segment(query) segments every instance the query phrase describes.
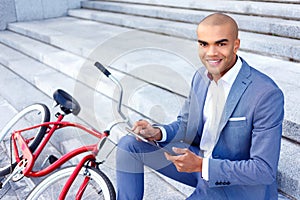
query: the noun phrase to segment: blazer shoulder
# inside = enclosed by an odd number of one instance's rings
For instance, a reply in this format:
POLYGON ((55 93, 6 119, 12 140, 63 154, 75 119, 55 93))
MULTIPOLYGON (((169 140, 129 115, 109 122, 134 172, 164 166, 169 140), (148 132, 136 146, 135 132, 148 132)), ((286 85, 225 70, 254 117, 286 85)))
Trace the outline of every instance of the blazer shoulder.
POLYGON ((262 87, 269 90, 272 89, 278 89, 280 90, 279 86, 276 83, 273 79, 266 74, 256 69, 251 67, 251 74, 253 74, 253 82, 255 86, 256 84, 256 83, 263 86, 262 87))
POLYGON ((243 73, 252 83, 255 87, 259 86, 263 87, 261 89, 265 88, 266 89, 270 89, 272 88, 277 89, 281 90, 280 89, 273 79, 271 77, 257 69, 249 65, 246 61, 242 59, 242 64, 243 62, 241 73, 243 73))

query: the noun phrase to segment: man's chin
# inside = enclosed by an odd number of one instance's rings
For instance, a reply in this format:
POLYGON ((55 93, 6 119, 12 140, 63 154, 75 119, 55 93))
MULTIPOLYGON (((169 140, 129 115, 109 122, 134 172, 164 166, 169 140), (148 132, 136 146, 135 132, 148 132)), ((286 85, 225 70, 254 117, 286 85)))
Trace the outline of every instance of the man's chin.
POLYGON ((219 76, 221 74, 219 68, 214 67, 210 67, 208 68, 207 68, 209 73, 213 75, 214 76, 219 76))

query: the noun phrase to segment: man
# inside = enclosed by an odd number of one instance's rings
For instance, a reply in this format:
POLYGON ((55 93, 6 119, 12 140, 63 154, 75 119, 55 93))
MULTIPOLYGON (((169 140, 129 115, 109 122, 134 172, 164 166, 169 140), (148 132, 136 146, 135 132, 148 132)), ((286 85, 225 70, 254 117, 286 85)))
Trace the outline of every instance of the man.
POLYGON ((120 140, 117 155, 117 177, 118 199, 123 200, 127 199, 134 200, 143 198, 144 183, 143 168, 146 165, 171 178, 194 187, 194 191, 188 199, 248 199, 273 200, 278 198, 276 179, 277 167, 279 158, 283 116, 284 112, 284 100, 282 92, 270 78, 251 67, 237 54, 240 44, 238 37, 238 27, 235 21, 228 16, 220 13, 215 13, 202 20, 197 29, 199 48, 199 56, 205 68, 200 68, 193 77, 190 93, 176 121, 170 124, 153 126, 144 120, 136 122, 133 128, 134 132, 139 134, 151 141, 155 141, 169 152, 173 150, 176 154, 167 153, 155 146, 138 140, 131 136, 125 136, 120 140))

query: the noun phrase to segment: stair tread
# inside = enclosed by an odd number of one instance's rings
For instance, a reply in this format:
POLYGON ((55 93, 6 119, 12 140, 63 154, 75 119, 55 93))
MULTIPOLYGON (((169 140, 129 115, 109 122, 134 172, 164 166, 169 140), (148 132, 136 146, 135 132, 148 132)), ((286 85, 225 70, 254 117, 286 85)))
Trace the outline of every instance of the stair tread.
MULTIPOLYGON (((82 10, 73 10, 69 11, 69 14, 74 17, 77 17, 107 23, 123 26, 130 28, 134 28, 173 36, 185 38, 192 40, 196 40, 196 36, 195 32, 197 25, 193 24, 189 24, 181 22, 173 22, 160 19, 150 19, 145 17, 137 16, 130 16, 123 14, 117 13, 101 12, 90 10, 80 9, 82 10)), ((300 60, 300 40, 280 37, 270 36, 272 35, 257 34, 248 32, 240 31, 240 38, 242 39, 241 48, 243 50, 260 52, 266 54, 272 52, 273 55, 278 56, 286 57, 291 59, 300 60), (275 40, 278 45, 273 45, 275 40)))
POLYGON ((247 1, 226 0, 225 4, 223 0, 217 0, 213 1, 207 0, 203 0, 199 1, 195 0, 188 0, 176 2, 176 4, 171 0, 165 0, 157 1, 153 2, 152 0, 146 0, 142 1, 136 0, 105 0, 111 2, 128 3, 139 4, 161 6, 172 7, 189 8, 203 10, 213 11, 217 11, 233 13, 242 13, 246 15, 253 15, 272 16, 276 18, 280 17, 284 18, 295 19, 300 19, 300 4, 296 4, 272 2, 247 1))
MULTIPOLYGON (((114 2, 98 1, 86 1, 82 3, 83 8, 100 10, 110 12, 116 12, 149 17, 155 18, 159 18, 174 21, 180 21, 197 24, 206 16, 212 13, 212 12, 197 10, 177 8, 163 7, 158 7, 154 5, 128 4, 122 4, 114 2)), ((228 14, 231 16, 237 21, 241 30, 244 30, 268 34, 275 34, 283 37, 287 37, 300 38, 300 34, 297 28, 300 26, 300 20, 293 20, 279 19, 268 17, 255 16, 251 16, 251 21, 249 20, 249 16, 238 14, 228 14)))

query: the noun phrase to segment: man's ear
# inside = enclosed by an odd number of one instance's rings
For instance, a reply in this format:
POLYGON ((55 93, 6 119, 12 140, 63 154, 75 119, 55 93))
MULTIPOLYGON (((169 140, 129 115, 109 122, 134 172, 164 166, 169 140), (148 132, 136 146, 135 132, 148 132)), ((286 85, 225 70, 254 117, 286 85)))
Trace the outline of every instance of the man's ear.
POLYGON ((240 46, 240 39, 236 39, 234 43, 234 53, 238 53, 237 52, 240 46))

